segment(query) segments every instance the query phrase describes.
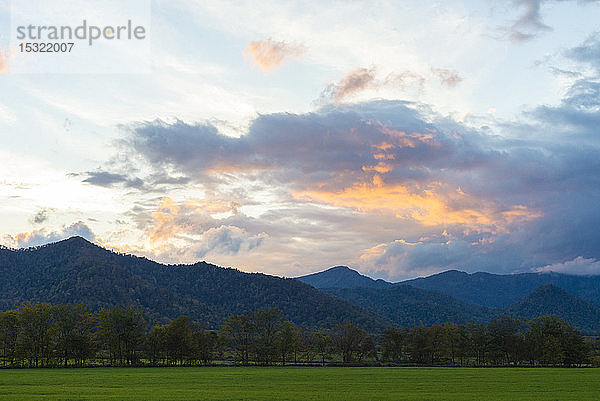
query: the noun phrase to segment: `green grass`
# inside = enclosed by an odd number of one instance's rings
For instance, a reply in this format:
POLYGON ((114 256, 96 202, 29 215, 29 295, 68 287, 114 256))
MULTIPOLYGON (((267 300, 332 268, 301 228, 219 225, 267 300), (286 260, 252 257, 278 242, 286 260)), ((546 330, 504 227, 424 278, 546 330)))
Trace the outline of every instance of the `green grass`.
POLYGON ((577 369, 459 368, 400 368, 285 367, 214 367, 210 368, 115 368, 0 370, 0 400, 239 400, 495 400, 571 400, 600 400, 600 369, 577 369))

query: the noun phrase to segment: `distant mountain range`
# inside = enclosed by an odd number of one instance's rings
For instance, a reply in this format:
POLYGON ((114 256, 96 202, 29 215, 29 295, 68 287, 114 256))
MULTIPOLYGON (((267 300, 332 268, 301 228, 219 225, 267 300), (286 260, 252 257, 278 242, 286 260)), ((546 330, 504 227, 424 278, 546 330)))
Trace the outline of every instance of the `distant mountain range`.
POLYGON ((322 290, 330 294, 337 296, 391 320, 396 326, 409 327, 420 325, 428 326, 436 323, 451 322, 459 323, 480 322, 487 322, 496 312, 492 309, 466 303, 441 292, 421 289, 406 285, 391 285, 387 288, 331 288, 322 290))
POLYGON ((567 292, 563 289, 551 284, 540 286, 531 293, 521 300, 503 310, 505 314, 517 317, 521 317, 530 319, 541 315, 556 314, 575 327, 585 332, 592 333, 598 333, 600 328, 600 307, 567 292))
POLYGON ((552 272, 542 273, 528 273, 501 275, 481 272, 470 274, 454 270, 450 270, 427 277, 402 282, 423 289, 442 291, 463 301, 489 307, 504 307, 517 302, 540 286, 551 284, 563 289, 572 294, 600 306, 600 276, 578 276, 561 274, 552 272))
POLYGON ((163 265, 144 258, 114 253, 93 244, 80 237, 73 238, 33 249, 19 250, 0 249, 0 309, 12 308, 24 302, 81 303, 94 310, 115 305, 135 305, 145 310, 149 319, 153 324, 162 323, 184 314, 213 328, 218 328, 230 314, 254 311, 258 309, 276 307, 283 311, 285 318, 307 327, 331 327, 338 323, 349 321, 369 330, 379 332, 392 324, 388 320, 341 299, 320 291, 295 279, 287 279, 261 274, 251 274, 232 269, 223 268, 203 262, 190 265, 163 265))
POLYGON ((182 314, 217 329, 229 315, 273 307, 281 308, 285 317, 303 326, 328 328, 347 320, 372 332, 380 332, 393 325, 406 327, 447 322, 463 323, 489 321, 499 313, 530 318, 546 314, 556 314, 586 333, 598 333, 600 329, 600 276, 585 277, 548 273, 497 275, 486 273, 469 274, 457 271, 450 271, 423 278, 396 283, 372 279, 342 265, 295 279, 286 279, 263 274, 251 274, 202 262, 191 265, 165 265, 143 258, 111 252, 78 237, 31 249, 15 250, 0 248, 0 309, 5 310, 25 302, 82 303, 92 310, 115 305, 135 305, 145 310, 151 324, 163 323, 182 314))
POLYGON ((555 273, 533 273, 506 275, 479 273, 470 274, 453 270, 426 277, 395 283, 372 279, 346 267, 339 266, 321 272, 297 278, 326 292, 347 300, 372 312, 387 318, 399 326, 426 325, 448 321, 457 323, 476 322, 485 322, 500 314, 530 318, 548 314, 555 314, 586 333, 600 333, 600 276, 574 276, 555 273), (328 288, 333 283, 335 288, 328 288))

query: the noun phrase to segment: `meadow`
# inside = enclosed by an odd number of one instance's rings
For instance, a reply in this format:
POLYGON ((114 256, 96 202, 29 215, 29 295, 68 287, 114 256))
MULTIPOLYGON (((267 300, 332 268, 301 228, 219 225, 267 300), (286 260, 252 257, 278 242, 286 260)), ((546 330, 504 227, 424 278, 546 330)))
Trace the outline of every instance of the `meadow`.
POLYGON ((0 400, 228 400, 462 400, 600 400, 600 369, 556 368, 495 368, 357 367, 235 367, 175 368, 116 368, 0 370, 0 400))

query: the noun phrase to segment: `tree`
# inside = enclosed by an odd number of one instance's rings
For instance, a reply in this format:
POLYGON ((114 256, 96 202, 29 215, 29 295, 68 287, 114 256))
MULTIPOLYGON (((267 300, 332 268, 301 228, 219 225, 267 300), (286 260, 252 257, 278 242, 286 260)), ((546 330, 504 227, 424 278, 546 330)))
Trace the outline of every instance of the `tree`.
POLYGON ((121 365, 132 365, 138 361, 137 350, 141 346, 144 335, 146 324, 142 311, 133 306, 126 308, 117 305, 111 309, 101 309, 98 315, 98 330, 97 334, 101 344, 108 352, 112 364, 118 363, 121 365))
POLYGON ((525 341, 529 350, 529 359, 532 364, 536 362, 543 365, 552 365, 554 366, 562 364, 568 366, 585 362, 589 353, 582 335, 563 320, 557 316, 553 315, 549 316, 543 316, 530 320, 530 325, 525 334, 525 341))
POLYGON ((276 341, 278 333, 283 323, 283 314, 278 308, 272 308, 268 310, 259 310, 254 313, 253 316, 254 325, 256 329, 257 336, 251 347, 255 356, 255 361, 264 364, 270 364, 276 357, 278 353, 276 341))
POLYGON ((446 350, 449 355, 452 365, 456 364, 455 363, 455 359, 459 351, 460 339, 461 341, 459 327, 454 323, 445 323, 443 326, 444 333, 446 338, 446 350))
POLYGON ((563 359, 563 364, 568 367, 589 362, 590 349, 586 343, 582 334, 571 326, 567 325, 563 329, 563 333, 561 337, 561 344, 563 351, 564 358, 563 359))
POLYGON ((471 350, 473 347, 473 342, 469 332, 468 326, 462 324, 457 327, 456 338, 456 355, 460 360, 460 365, 463 366, 465 365, 465 360, 470 354, 471 350))
POLYGON ((0 314, 0 343, 1 355, 4 367, 8 363, 9 366, 16 362, 17 356, 17 343, 20 330, 18 311, 14 310, 10 310, 0 314))
POLYGON ((83 366, 88 358, 92 357, 95 351, 95 345, 91 333, 91 329, 94 323, 94 319, 87 311, 85 306, 80 304, 74 305, 54 305, 56 321, 56 347, 65 367, 67 366, 70 359, 74 360, 76 366, 83 366))
POLYGON ((489 343, 488 346, 490 357, 496 365, 505 364, 517 364, 525 358, 524 353, 524 344, 522 339, 522 335, 525 328, 523 320, 515 319, 505 315, 501 315, 492 320, 488 326, 489 343))
POLYGON ((467 324, 467 330, 470 335, 471 339, 471 343, 473 346, 472 352, 474 357, 475 355, 477 365, 480 366, 485 364, 488 351, 489 351, 488 347, 490 340, 487 326, 483 324, 467 324))
POLYGON ((154 326, 150 332, 146 336, 145 344, 146 346, 146 354, 148 359, 152 365, 156 365, 162 360, 166 359, 166 351, 165 347, 166 337, 166 326, 154 326))
POLYGON ((290 321, 284 321, 276 336, 276 345, 279 352, 282 364, 285 365, 288 355, 292 353, 294 362, 297 363, 297 354, 302 345, 302 335, 300 330, 290 321))
POLYGON ((411 328, 406 337, 406 347, 410 362, 420 364, 426 364, 430 359, 430 354, 429 331, 425 326, 422 325, 411 328))
POLYGON ((191 327, 193 342, 194 340, 195 358, 200 360, 204 365, 208 365, 213 359, 213 355, 218 342, 217 333, 213 331, 206 330, 202 324, 198 323, 193 323, 191 327))
POLYGON ((312 335, 313 339, 312 342, 316 352, 318 353, 321 358, 322 365, 325 365, 326 360, 329 356, 331 351, 332 345, 332 341, 330 336, 324 329, 313 331, 312 335))
POLYGON ((43 367, 48 365, 52 356, 54 333, 56 329, 54 315, 54 308, 51 304, 45 303, 40 303, 32 306, 30 303, 26 303, 18 307, 19 326, 21 328, 17 345, 19 351, 22 356, 29 361, 30 366, 43 367))
POLYGON ((426 349, 428 353, 430 363, 434 364, 433 363, 441 361, 442 357, 449 354, 448 349, 449 349, 447 339, 447 332, 445 328, 439 324, 435 324, 428 328, 427 339, 427 347, 426 349))
POLYGON ((372 352, 374 348, 374 342, 372 337, 367 334, 364 330, 348 322, 336 325, 331 333, 331 338, 333 347, 336 351, 340 352, 344 363, 360 360, 366 355, 372 352))
POLYGON ((164 341, 167 358, 172 362, 183 364, 185 360, 191 359, 191 358, 194 353, 194 340, 189 320, 187 316, 180 316, 165 326, 165 339, 164 341))
POLYGON ((256 327, 250 315, 249 314, 238 315, 234 314, 229 316, 221 330, 221 334, 226 340, 229 346, 234 352, 236 355, 236 359, 246 365, 249 363, 249 357, 250 349, 256 337, 256 327))
POLYGON ((381 337, 382 339, 382 360, 388 361, 399 362, 403 357, 403 351, 405 339, 407 332, 406 330, 401 330, 397 328, 389 328, 384 331, 381 337))

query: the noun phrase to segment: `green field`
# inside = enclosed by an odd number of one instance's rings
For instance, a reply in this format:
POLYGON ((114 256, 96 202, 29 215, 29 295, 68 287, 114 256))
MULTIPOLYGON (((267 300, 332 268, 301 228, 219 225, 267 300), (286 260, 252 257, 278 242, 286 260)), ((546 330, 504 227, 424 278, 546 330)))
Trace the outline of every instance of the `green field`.
POLYGON ((600 369, 579 369, 455 368, 413 368, 267 367, 215 367, 211 368, 113 368, 0 370, 0 400, 223 400, 478 400, 600 400, 600 369))

